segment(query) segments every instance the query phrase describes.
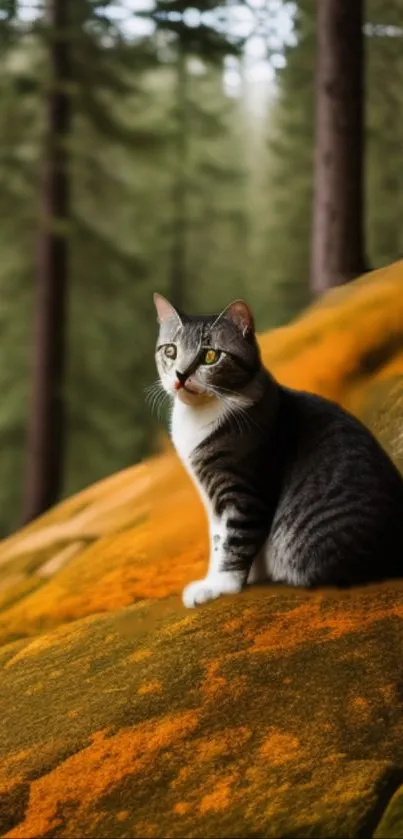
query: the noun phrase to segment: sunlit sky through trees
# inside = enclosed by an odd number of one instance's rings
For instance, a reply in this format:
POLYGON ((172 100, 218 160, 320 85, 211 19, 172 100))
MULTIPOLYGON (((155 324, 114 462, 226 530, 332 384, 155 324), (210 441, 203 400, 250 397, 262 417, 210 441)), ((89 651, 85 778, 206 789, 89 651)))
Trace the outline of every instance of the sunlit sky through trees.
MULTIPOLYGON (((190 27, 199 25, 201 21, 221 29, 234 38, 245 38, 243 65, 244 76, 248 82, 273 82, 276 68, 283 65, 282 47, 293 41, 293 16, 296 4, 282 0, 249 0, 244 4, 234 0, 224 7, 203 13, 190 6, 185 15, 186 24, 190 27)), ((135 39, 151 36, 154 28, 153 21, 140 15, 153 8, 153 0, 117 0, 107 8, 107 16, 130 37, 135 39)), ((236 96, 241 86, 241 77, 238 59, 227 57, 224 78, 224 83, 228 94, 236 96)), ((19 0, 20 17, 28 21, 36 18, 43 7, 43 0, 19 0)), ((173 19, 179 12, 167 12, 173 19)))

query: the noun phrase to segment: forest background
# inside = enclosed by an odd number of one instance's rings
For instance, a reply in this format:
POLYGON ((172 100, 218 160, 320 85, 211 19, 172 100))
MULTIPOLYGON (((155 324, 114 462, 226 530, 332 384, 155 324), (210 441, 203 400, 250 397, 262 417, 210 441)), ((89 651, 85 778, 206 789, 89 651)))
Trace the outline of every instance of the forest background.
MULTIPOLYGON (((312 299, 311 263, 315 144, 315 72, 317 53, 318 4, 313 0, 223 0, 73 0, 0 0, 0 537, 6 534, 59 499, 156 451, 159 422, 145 399, 145 389, 156 378, 153 353, 156 328, 151 292, 160 291, 186 311, 218 311, 233 298, 244 296, 254 310, 259 331, 284 324, 312 299), (42 393, 42 414, 53 415, 53 426, 39 421, 38 386, 42 393), (38 480, 38 460, 47 461, 42 489, 38 480), (57 282, 45 284, 52 271, 57 282)), ((364 211, 366 267, 376 268, 403 256, 403 0, 367 0, 365 7, 365 168, 364 211)))

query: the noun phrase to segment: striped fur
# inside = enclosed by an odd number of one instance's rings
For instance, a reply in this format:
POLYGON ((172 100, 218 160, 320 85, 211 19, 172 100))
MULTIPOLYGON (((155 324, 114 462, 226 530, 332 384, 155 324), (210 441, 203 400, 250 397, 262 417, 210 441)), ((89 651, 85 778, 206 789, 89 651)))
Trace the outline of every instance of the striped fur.
POLYGON ((261 365, 252 318, 245 304, 236 303, 235 311, 230 307, 220 316, 187 317, 172 310, 162 322, 155 356, 163 388, 173 396, 171 432, 175 447, 198 489, 207 512, 210 535, 210 561, 206 578, 186 586, 183 597, 185 605, 191 607, 225 594, 239 592, 246 583, 264 578, 300 586, 346 585, 402 575, 403 564, 403 482, 396 468, 371 434, 356 419, 326 399, 281 387, 261 365), (201 354, 207 346, 222 352, 219 361, 210 367, 200 362, 201 354), (176 359, 166 359, 163 348, 168 344, 176 346, 176 359), (178 374, 189 389, 174 390, 178 374))

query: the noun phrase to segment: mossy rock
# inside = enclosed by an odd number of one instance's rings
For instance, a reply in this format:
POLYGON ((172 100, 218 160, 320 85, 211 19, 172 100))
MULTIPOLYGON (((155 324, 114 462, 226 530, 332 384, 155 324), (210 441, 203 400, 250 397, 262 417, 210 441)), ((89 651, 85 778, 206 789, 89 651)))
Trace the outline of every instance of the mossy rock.
MULTIPOLYGON (((94 485, 0 544, 0 664, 2 671, 0 698, 0 834, 6 837, 240 837, 359 837, 399 835, 403 773, 402 702, 403 583, 398 582, 341 592, 308 592, 275 586, 255 587, 237 597, 222 600, 190 613, 183 609, 179 595, 184 584, 205 572, 207 552, 206 522, 199 498, 169 446, 161 455, 94 485)), ((403 468, 401 433, 403 425, 403 263, 398 263, 330 293, 290 326, 260 337, 265 361, 282 383, 330 396, 359 415, 403 468)))
POLYGON ((0 656, 3 672, 0 698, 3 801, 1 830, 4 837, 189 837, 370 836, 380 817, 379 802, 386 802, 396 788, 399 765, 403 765, 401 697, 401 650, 403 643, 403 586, 384 585, 347 592, 309 593, 282 587, 257 588, 185 614, 176 597, 145 601, 110 614, 80 620, 47 635, 5 646, 0 656))

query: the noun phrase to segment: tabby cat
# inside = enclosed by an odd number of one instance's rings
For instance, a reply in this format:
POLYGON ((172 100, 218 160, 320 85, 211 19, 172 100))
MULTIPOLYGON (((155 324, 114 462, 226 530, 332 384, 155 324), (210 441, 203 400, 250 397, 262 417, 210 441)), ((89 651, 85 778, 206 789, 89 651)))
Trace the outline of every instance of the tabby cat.
POLYGON ((321 397, 280 386, 262 365, 251 312, 246 303, 238 299, 217 315, 188 316, 178 311, 158 293, 154 297, 160 327, 156 350, 156 363, 162 387, 172 398, 171 434, 177 452, 196 485, 207 511, 210 536, 210 560, 206 577, 185 587, 182 602, 189 608, 224 595, 238 592, 249 582, 265 579, 301 586, 331 585, 341 586, 402 575, 403 563, 403 480, 394 465, 370 432, 358 421, 335 404, 321 397))

